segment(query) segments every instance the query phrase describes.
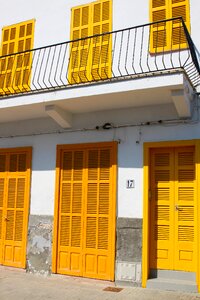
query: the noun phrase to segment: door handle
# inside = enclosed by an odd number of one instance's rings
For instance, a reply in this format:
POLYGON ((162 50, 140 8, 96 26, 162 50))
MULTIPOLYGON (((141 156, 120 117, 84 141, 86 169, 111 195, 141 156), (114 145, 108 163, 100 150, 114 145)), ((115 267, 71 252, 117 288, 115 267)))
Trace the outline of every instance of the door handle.
POLYGON ((7 217, 4 217, 5 222, 6 221, 9 221, 7 217))
POLYGON ((179 206, 177 205, 175 205, 175 210, 178 211, 179 211, 179 206))

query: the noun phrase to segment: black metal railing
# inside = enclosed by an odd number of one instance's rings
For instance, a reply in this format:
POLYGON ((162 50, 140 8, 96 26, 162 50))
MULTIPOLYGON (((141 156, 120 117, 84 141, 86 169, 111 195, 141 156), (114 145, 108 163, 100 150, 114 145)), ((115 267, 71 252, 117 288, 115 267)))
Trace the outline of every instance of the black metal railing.
POLYGON ((200 83, 200 57, 188 31, 186 26, 181 18, 173 18, 175 19, 166 20, 105 33, 58 44, 2 56, 0 58, 0 97, 7 97, 7 96, 25 93, 32 93, 74 87, 81 85, 120 80, 124 80, 156 75, 173 72, 183 72, 195 89, 200 83))

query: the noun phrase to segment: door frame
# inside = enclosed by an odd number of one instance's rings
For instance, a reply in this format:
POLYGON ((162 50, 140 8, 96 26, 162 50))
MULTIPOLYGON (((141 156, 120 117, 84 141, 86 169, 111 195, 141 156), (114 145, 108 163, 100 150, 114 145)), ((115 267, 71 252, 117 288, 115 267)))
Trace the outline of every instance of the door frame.
POLYGON ((111 251, 112 251, 111 274, 112 281, 114 281, 115 273, 115 251, 116 245, 115 247, 116 237, 116 211, 117 189, 117 142, 114 141, 110 142, 96 142, 92 143, 74 144, 69 144, 57 145, 56 154, 56 167, 55 190, 54 213, 53 239, 52 256, 52 273, 57 273, 57 263, 58 243, 59 225, 58 227, 59 205, 60 183, 60 174, 61 156, 63 150, 78 149, 84 149, 96 147, 96 148, 106 146, 111 146, 113 149, 113 183, 112 187, 113 205, 113 213, 112 211, 113 223, 112 246, 111 251))
MULTIPOLYGON (((176 147, 187 146, 194 146, 195 150, 195 166, 197 185, 196 184, 197 192, 196 190, 197 200, 200 196, 200 182, 199 184, 200 176, 200 140, 193 139, 195 140, 168 141, 156 142, 145 142, 143 149, 143 182, 144 180, 143 187, 143 222, 142 245, 142 287, 146 288, 146 283, 148 278, 150 269, 149 266, 149 260, 150 262, 149 253, 150 221, 150 208, 149 201, 150 179, 149 181, 150 175, 150 150, 154 148, 176 147)), ((196 222, 197 230, 197 236, 196 251, 197 255, 196 276, 196 280, 199 293, 200 291, 200 257, 199 253, 200 247, 199 243, 200 241, 200 231, 199 227, 200 223, 199 221, 200 211, 200 203, 198 206, 198 201, 196 201, 197 205, 197 218, 196 222)))
MULTIPOLYGON (((26 206, 26 213, 24 219, 25 222, 24 227, 24 238, 23 245, 24 251, 23 256, 22 267, 19 267, 25 269, 26 267, 26 257, 27 251, 28 231, 28 223, 30 212, 30 203, 31 187, 31 183, 32 163, 32 147, 30 146, 26 146, 28 147, 24 147, 6 148, 0 148, 0 154, 9 153, 15 153, 26 152, 27 154, 27 192, 25 196, 25 199, 27 199, 26 206)), ((6 265, 2 263, 3 266, 8 266, 6 265)))

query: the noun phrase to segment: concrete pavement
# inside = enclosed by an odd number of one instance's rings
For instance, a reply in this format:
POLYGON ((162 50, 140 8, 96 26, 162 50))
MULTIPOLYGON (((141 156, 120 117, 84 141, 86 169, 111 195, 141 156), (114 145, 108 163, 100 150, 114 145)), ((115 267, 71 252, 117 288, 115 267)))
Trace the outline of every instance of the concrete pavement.
POLYGON ((200 294, 193 294, 174 292, 167 291, 167 292, 162 291, 129 287, 120 287, 123 288, 116 291, 113 283, 103 281, 72 277, 57 275, 53 275, 50 277, 46 277, 39 275, 28 274, 21 270, 17 270, 12 268, 0 267, 0 300, 23 300, 27 299, 36 300, 43 300, 47 299, 58 300, 110 300, 114 299, 119 300, 161 300, 191 300, 200 299, 200 294), (109 291, 114 289, 115 291, 109 291))

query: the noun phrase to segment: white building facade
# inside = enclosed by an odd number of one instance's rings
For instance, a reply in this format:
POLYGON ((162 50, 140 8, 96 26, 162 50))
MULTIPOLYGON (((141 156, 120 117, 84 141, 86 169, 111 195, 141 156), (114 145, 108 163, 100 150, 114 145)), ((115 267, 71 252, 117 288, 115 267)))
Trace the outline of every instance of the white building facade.
POLYGON ((175 271, 192 274, 196 291, 200 286, 200 262, 199 249, 200 243, 199 216, 200 136, 199 107, 200 76, 199 57, 200 42, 198 29, 200 24, 198 16, 200 5, 198 0, 144 0, 137 2, 129 0, 105 0, 90 2, 85 0, 35 1, 31 4, 23 0, 7 0, 0 14, 0 25, 2 29, 0 67, 0 264, 27 269, 31 272, 49 274, 54 273, 124 282, 137 286, 148 287, 148 282, 158 270, 175 271))

